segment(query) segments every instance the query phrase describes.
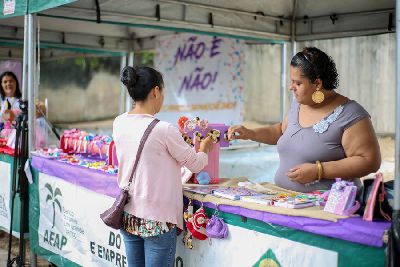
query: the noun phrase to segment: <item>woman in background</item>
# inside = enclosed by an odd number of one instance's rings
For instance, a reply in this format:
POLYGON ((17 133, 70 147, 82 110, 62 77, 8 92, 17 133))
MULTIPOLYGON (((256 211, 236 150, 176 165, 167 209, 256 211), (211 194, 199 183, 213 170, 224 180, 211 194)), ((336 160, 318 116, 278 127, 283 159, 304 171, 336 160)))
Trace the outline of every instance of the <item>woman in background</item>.
POLYGON ((15 120, 15 116, 19 114, 20 111, 19 106, 19 100, 22 96, 20 89, 18 80, 15 74, 10 71, 6 71, 0 75, 0 79, 1 83, 0 88, 0 131, 3 127, 5 122, 8 121, 12 122, 15 120))

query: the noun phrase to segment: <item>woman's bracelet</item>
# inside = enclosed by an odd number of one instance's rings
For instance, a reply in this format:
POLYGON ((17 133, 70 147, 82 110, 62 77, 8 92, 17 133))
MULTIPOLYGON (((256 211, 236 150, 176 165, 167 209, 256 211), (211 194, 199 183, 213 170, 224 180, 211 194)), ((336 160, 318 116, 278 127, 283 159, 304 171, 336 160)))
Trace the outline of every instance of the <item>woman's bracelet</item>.
POLYGON ((323 169, 322 165, 320 161, 316 161, 317 169, 317 175, 318 181, 319 183, 322 178, 323 170, 323 169))

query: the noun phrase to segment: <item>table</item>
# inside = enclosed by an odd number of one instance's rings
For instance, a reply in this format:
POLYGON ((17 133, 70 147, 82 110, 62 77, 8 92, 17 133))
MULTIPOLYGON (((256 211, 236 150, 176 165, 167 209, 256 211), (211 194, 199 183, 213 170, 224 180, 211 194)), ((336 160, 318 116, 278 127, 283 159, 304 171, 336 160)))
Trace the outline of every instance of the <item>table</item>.
MULTIPOLYGON (((229 226, 230 235, 227 239, 219 240, 215 239, 203 241, 194 240, 194 250, 189 250, 183 246, 181 234, 178 238, 176 261, 176 266, 223 266, 252 266, 267 258, 274 261, 280 266, 298 266, 299 262, 305 266, 384 266, 384 246, 382 240, 383 233, 391 224, 384 222, 365 222, 358 218, 343 219, 336 223, 322 220, 282 215, 252 210, 233 206, 219 205, 220 215, 229 226)), ((60 266, 127 266, 122 239, 118 232, 105 226, 99 218, 99 214, 113 203, 113 199, 118 193, 115 175, 34 156, 31 163, 34 168, 34 182, 30 189, 30 216, 31 248, 39 255, 60 266)), ((208 215, 213 214, 215 206, 211 203, 204 203, 208 215)))

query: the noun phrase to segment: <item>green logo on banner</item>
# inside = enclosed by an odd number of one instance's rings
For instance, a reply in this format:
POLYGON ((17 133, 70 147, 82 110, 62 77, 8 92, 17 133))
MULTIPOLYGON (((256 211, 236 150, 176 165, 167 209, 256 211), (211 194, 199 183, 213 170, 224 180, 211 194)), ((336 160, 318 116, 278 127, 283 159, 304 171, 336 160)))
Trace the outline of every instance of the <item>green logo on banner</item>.
POLYGON ((46 183, 45 186, 45 188, 47 188, 49 192, 47 196, 46 197, 46 203, 51 200, 53 211, 52 224, 52 228, 54 228, 55 224, 56 204, 60 213, 62 211, 62 207, 60 202, 58 198, 60 198, 62 197, 61 190, 58 188, 56 188, 53 192, 53 190, 52 186, 48 183, 46 183))
MULTIPOLYGON (((56 187, 54 191, 53 188, 49 183, 46 183, 44 187, 48 190, 48 194, 46 196, 46 203, 51 203, 52 205, 52 229, 54 228, 55 224, 55 216, 57 212, 62 212, 63 208, 60 201, 62 197, 62 194, 60 189, 56 187)), ((43 241, 48 244, 59 249, 60 250, 64 249, 63 248, 67 243, 67 239, 64 235, 46 229, 45 232, 43 241)))
POLYGON ((255 267, 281 267, 280 263, 271 249, 268 249, 268 251, 262 255, 262 257, 252 266, 255 267))

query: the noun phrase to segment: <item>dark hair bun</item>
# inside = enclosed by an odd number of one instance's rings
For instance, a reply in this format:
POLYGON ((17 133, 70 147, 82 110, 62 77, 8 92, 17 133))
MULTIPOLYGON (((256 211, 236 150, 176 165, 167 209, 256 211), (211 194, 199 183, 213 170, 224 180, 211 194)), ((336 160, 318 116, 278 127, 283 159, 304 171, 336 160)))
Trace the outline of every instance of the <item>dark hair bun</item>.
POLYGON ((136 69, 130 66, 127 66, 123 68, 121 75, 121 81, 126 87, 131 88, 135 86, 138 77, 136 73, 136 69))

